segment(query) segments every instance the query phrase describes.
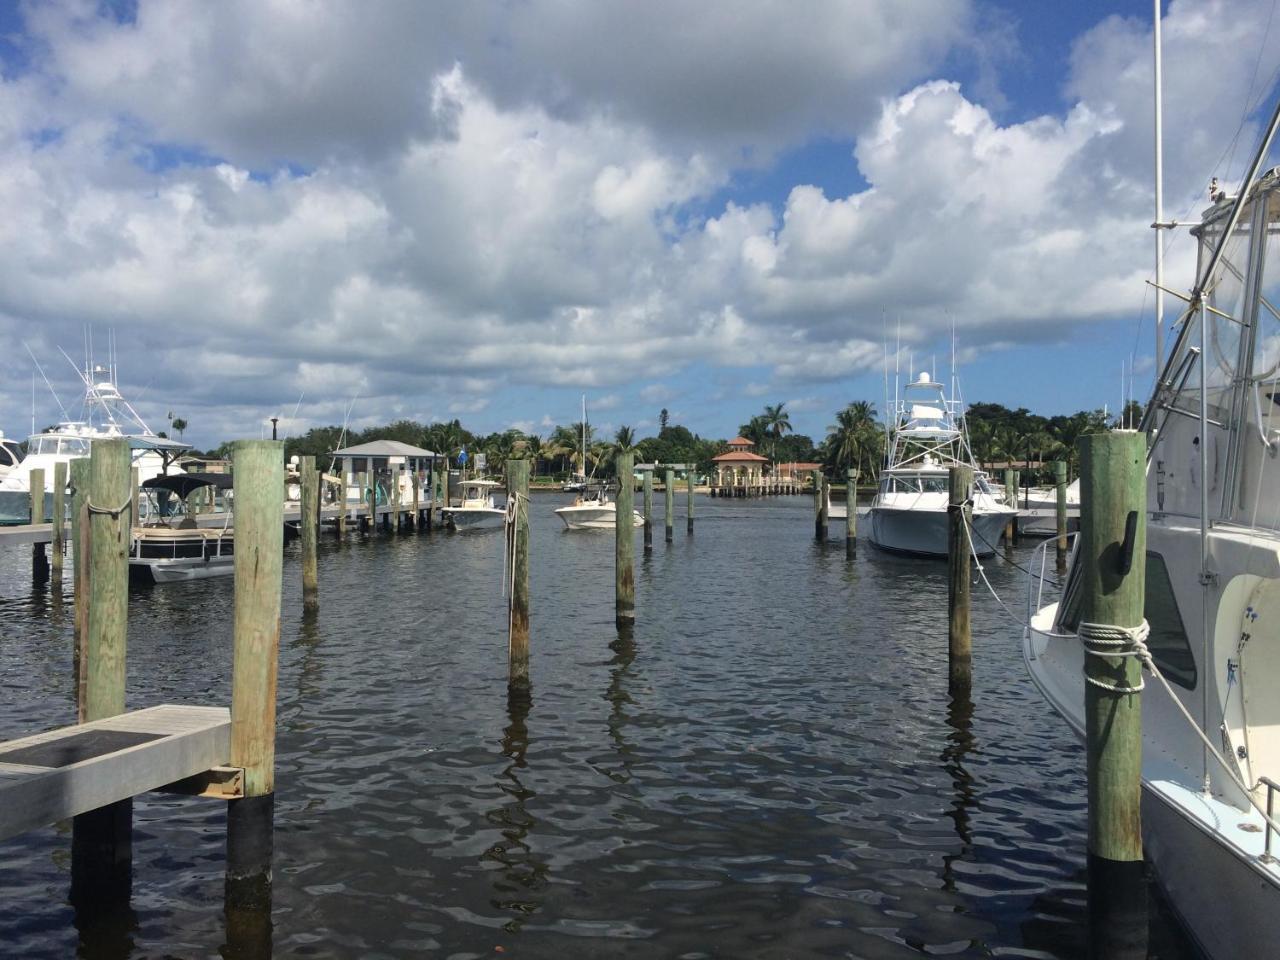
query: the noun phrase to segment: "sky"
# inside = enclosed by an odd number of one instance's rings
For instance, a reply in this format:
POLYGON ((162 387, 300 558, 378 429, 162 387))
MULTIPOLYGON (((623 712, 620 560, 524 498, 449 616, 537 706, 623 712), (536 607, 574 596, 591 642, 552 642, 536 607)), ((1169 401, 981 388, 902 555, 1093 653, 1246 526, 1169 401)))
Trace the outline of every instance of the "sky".
MULTIPOLYGON (((0 33, 0 431, 20 437, 36 427, 78 414, 87 337, 101 363, 114 336, 121 390, 156 431, 178 416, 197 447, 269 432, 272 415, 286 434, 343 421, 357 429, 403 417, 425 421, 458 418, 475 433, 517 428, 540 434, 577 419, 583 393, 596 426, 655 432, 660 409, 701 436, 728 437, 766 404, 785 403, 795 430, 820 439, 845 403, 870 399, 882 411, 895 369, 949 373, 953 333, 963 398, 1057 414, 1120 404, 1123 389, 1143 399, 1151 382, 1154 353, 1151 2, 945 0, 706 0, 498 0, 448 4, 407 0, 199 0, 2 3, 0 33)), ((1201 211, 1210 177, 1238 181, 1275 99, 1280 47, 1276 0, 1174 0, 1163 4, 1166 215, 1185 220, 1201 211)), ((1196 251, 1185 229, 1166 236, 1168 285, 1189 289, 1196 251)))

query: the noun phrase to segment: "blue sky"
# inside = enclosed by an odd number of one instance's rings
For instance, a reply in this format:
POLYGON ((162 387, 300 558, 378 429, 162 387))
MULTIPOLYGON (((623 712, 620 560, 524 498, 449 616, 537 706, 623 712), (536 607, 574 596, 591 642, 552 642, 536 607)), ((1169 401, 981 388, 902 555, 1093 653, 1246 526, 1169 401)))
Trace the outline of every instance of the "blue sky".
MULTIPOLYGON (((355 424, 457 416, 477 432, 515 427, 541 432, 575 418, 584 391, 598 425, 652 427, 662 407, 702 436, 727 436, 766 403, 787 402, 796 430, 820 438, 842 404, 867 398, 883 409, 885 331, 903 330, 901 365, 946 367, 951 324, 956 325, 964 396, 1053 414, 1120 404, 1122 362, 1137 361, 1136 393, 1150 384, 1151 318, 1150 3, 906 1, 814 2, 798 17, 789 5, 562 3, 436 5, 387 3, 375 9, 329 0, 306 8, 246 1, 0 5, 0 198, 9 216, 0 230, 0 429, 20 435, 30 420, 30 346, 66 402, 77 392, 58 347, 78 358, 86 324, 120 339, 122 387, 157 430, 174 410, 198 445, 258 433, 273 414, 294 431, 342 420, 351 402, 355 424)), ((1236 177, 1258 129, 1243 102, 1270 104, 1280 55, 1268 1, 1166 3, 1167 205, 1172 216, 1196 211, 1210 176, 1236 177)), ((1170 245, 1169 282, 1187 287, 1192 251, 1184 236, 1170 245)), ((41 387, 37 422, 56 420, 56 406, 41 387)))

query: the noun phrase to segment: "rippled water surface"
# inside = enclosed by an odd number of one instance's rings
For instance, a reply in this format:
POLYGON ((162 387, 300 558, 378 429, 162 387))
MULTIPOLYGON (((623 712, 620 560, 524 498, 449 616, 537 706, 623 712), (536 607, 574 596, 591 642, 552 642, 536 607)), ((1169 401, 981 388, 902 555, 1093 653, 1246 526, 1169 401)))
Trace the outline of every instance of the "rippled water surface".
MULTIPOLYGON (((324 538, 320 554, 321 611, 302 616, 296 545, 287 546, 279 679, 273 940, 275 956, 322 957, 995 957, 1074 958, 1084 956, 1084 787, 1082 751, 1028 682, 1018 652, 1019 630, 978 584, 974 592, 975 684, 971 703, 946 696, 946 564, 892 558, 865 546, 848 565, 842 539, 816 546, 806 499, 699 500, 696 536, 686 537, 681 496, 674 543, 637 551, 637 627, 624 639, 613 628, 613 535, 565 532, 552 512, 561 497, 535 494, 532 507, 532 695, 508 699, 501 532, 324 538)), ((0 954, 27 957, 230 957, 223 907, 225 811, 218 801, 153 794, 136 799, 132 909, 89 925, 68 904, 70 831, 64 824, 0 844, 0 954)), ((230 703, 232 585, 229 579, 133 590, 130 603, 128 704, 230 703)), ((27 548, 0 549, 0 738, 73 722, 70 597, 32 584, 27 548)), ((1192 956, 1158 902, 1153 907, 1151 955, 1179 960, 1192 956)), ((998 558, 986 566, 993 585, 1019 612, 1025 603, 1024 575, 998 558)))

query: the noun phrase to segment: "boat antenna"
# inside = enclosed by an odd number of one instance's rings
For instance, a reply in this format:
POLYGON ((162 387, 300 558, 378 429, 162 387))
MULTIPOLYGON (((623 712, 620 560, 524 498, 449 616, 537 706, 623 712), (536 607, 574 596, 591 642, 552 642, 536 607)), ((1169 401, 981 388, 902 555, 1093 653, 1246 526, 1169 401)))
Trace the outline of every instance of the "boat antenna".
POLYGON ((1155 232, 1155 368, 1158 377, 1163 360, 1164 276, 1164 241, 1163 230, 1172 229, 1172 225, 1163 220, 1162 134, 1162 71, 1161 12, 1162 0, 1154 0, 1153 35, 1154 57, 1154 190, 1155 218, 1152 226, 1155 232))
MULTIPOLYGON (((356 394, 349 403, 344 415, 343 423, 338 440, 337 445, 338 449, 342 449, 347 432, 349 419, 355 403, 356 403, 360 395, 356 394)), ((330 473, 336 464, 336 457, 331 457, 330 473)))
MULTIPOLYGON (((302 401, 305 394, 305 392, 301 392, 297 402, 295 405, 295 409, 290 419, 291 422, 296 421, 297 415, 302 401)), ((284 439, 287 439, 288 435, 286 431, 284 439)))
MULTIPOLYGON (((23 345, 27 351, 36 369, 42 378, 62 413, 64 421, 70 421, 70 417, 60 399, 50 383, 41 366, 28 344, 24 340, 23 345)), ((33 372, 32 428, 32 434, 35 434, 35 375, 33 372)))

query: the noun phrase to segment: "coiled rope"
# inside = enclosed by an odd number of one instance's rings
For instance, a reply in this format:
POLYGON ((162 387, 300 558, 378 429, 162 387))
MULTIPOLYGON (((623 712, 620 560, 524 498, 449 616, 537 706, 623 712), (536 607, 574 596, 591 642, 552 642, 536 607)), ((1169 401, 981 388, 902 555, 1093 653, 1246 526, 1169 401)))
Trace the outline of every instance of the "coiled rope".
MULTIPOLYGON (((1083 643, 1086 655, 1100 657, 1137 658, 1142 666, 1155 669, 1146 641, 1151 631, 1145 617, 1139 626, 1131 627, 1085 622, 1079 624, 1077 634, 1083 643)), ((1089 676, 1086 671, 1085 678, 1087 683, 1109 692, 1125 694, 1138 693, 1145 689, 1145 680, 1140 677, 1137 686, 1120 686, 1089 676)))

